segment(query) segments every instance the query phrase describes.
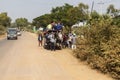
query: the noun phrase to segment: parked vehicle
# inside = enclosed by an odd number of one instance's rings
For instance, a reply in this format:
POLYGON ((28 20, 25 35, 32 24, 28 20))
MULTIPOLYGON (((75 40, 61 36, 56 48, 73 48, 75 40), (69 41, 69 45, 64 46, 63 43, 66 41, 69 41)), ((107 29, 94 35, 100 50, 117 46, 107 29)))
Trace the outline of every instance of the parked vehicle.
POLYGON ((20 30, 17 30, 17 35, 20 36, 22 35, 20 30))
POLYGON ((10 39, 16 39, 17 40, 18 39, 17 32, 17 28, 8 28, 7 33, 7 37, 8 41, 10 39))

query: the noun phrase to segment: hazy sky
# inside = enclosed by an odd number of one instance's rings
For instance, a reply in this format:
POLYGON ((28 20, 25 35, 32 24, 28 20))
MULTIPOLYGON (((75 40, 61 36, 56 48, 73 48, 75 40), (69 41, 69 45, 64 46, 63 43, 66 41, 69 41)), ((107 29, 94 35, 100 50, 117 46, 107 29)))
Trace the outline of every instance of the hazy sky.
MULTIPOLYGON (((16 18, 23 17, 27 18, 31 23, 32 19, 44 14, 49 13, 50 13, 50 12, 52 8, 53 7, 65 5, 63 4, 66 3, 76 6, 81 2, 82 2, 89 5, 90 9, 91 8, 92 2, 93 1, 95 2, 94 9, 100 12, 101 10, 101 8, 99 4, 98 4, 101 0, 0 0, 0 13, 2 12, 6 12, 8 13, 8 17, 9 16, 12 18, 13 22, 16 18)), ((113 4, 115 4, 115 7, 119 9, 120 9, 120 0, 102 0, 104 2, 102 10, 103 10, 104 13, 108 5, 113 4)))

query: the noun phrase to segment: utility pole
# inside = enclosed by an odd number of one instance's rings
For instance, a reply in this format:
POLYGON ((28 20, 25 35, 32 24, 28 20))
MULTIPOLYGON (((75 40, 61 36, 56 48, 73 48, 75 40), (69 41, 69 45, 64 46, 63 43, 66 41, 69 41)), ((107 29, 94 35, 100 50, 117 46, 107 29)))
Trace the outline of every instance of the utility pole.
POLYGON ((94 5, 94 1, 92 2, 91 13, 93 12, 94 5))

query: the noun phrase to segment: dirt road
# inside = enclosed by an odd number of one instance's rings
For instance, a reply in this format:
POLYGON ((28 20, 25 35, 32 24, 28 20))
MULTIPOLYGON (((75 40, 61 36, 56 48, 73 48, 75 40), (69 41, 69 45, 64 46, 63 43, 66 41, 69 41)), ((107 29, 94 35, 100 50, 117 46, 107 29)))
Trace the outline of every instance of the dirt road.
POLYGON ((84 64, 79 62, 78 60, 71 55, 71 51, 67 49, 59 51, 56 51, 54 52, 46 50, 41 47, 38 47, 37 43, 37 39, 35 35, 26 32, 21 36, 20 36, 18 40, 8 40, 4 39, 0 40, 0 80, 114 80, 107 76, 102 74, 94 70, 92 70, 84 64))

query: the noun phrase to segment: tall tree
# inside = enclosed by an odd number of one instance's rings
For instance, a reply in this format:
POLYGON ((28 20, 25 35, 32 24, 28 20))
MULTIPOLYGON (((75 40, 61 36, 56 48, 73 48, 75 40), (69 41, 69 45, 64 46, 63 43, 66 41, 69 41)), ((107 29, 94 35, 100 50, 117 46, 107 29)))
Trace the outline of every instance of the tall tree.
POLYGON ((20 29, 28 26, 28 20, 25 18, 17 18, 15 21, 16 24, 19 29, 20 27, 20 29))
POLYGON ((32 22, 33 26, 36 26, 36 28, 42 27, 46 27, 52 20, 51 15, 50 14, 46 14, 41 16, 40 16, 36 18, 34 18, 32 22))
POLYGON ((84 21, 88 19, 88 7, 89 9, 88 5, 81 3, 77 6, 72 8, 70 8, 67 12, 67 14, 68 18, 67 16, 68 20, 68 25, 71 26, 76 23, 80 21, 84 21))
POLYGON ((107 7, 107 13, 114 17, 115 17, 116 15, 117 17, 120 12, 120 10, 117 9, 113 6, 115 5, 110 4, 112 5, 109 5, 108 9, 107 7))
POLYGON ((0 15, 0 25, 4 26, 5 27, 9 27, 11 22, 11 18, 8 16, 6 12, 2 13, 0 15))
POLYGON ((78 17, 82 20, 87 20, 88 18, 88 12, 89 6, 85 4, 81 3, 78 5, 78 8, 80 12, 80 17, 78 17))
POLYGON ((73 9, 73 6, 69 4, 66 3, 66 4, 60 7, 53 8, 51 11, 51 17, 56 21, 63 21, 61 20, 67 18, 68 14, 67 15, 68 9, 69 11, 72 7, 73 9))

